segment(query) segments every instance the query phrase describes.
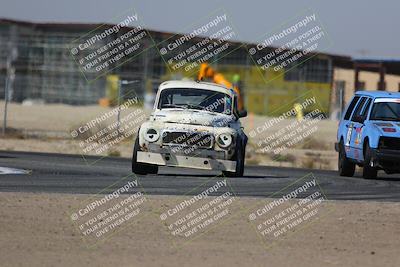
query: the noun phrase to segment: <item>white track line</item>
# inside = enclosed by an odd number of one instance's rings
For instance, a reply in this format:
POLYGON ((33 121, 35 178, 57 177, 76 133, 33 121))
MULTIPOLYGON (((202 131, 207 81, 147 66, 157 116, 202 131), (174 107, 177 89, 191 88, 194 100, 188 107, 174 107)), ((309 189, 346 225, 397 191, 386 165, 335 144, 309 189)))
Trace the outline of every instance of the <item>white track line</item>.
POLYGON ((23 169, 19 169, 4 167, 0 167, 0 175, 5 174, 27 174, 30 172, 28 171, 23 169))

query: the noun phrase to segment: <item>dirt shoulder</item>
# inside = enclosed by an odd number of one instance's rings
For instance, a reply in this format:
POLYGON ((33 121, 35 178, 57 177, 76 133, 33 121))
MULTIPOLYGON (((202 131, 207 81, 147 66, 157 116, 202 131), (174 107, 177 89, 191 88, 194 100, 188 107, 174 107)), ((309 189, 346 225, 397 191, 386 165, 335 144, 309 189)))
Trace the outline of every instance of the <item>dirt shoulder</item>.
MULTIPOLYGON (((307 266, 397 266, 400 261, 400 222, 397 217, 400 212, 400 204, 396 203, 333 201, 323 203, 323 208, 331 210, 327 215, 303 229, 294 228, 292 235, 284 237, 267 249, 245 216, 239 216, 220 225, 180 247, 174 247, 166 228, 162 223, 159 216, 161 210, 172 206, 178 201, 182 201, 185 197, 149 196, 143 211, 145 215, 93 248, 88 248, 82 240, 82 236, 74 226, 69 216, 69 211, 88 199, 89 195, 14 193, 0 193, 1 204, 0 229, 0 261, 2 266, 147 266, 307 266)), ((261 199, 239 197, 238 201, 242 207, 251 207, 261 199)))

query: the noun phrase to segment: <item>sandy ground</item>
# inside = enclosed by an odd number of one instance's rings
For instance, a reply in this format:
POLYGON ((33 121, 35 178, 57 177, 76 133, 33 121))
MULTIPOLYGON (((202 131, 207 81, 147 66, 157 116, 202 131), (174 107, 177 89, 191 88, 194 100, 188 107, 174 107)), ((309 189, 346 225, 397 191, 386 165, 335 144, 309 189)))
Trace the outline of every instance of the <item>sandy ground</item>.
MULTIPOLYGON (((4 138, 0 138, 0 146, 2 150, 15 151, 39 152, 56 153, 70 154, 81 155, 88 155, 83 153, 82 149, 78 145, 79 142, 71 139, 29 139, 4 138)), ((118 151, 120 157, 130 158, 132 155, 132 149, 133 141, 129 140, 125 141, 113 147, 112 151, 118 151)), ((91 155, 98 155, 107 156, 107 152, 99 154, 94 153, 91 155)))
MULTIPOLYGON (((146 215, 141 217, 115 234, 93 248, 88 248, 82 240, 82 236, 73 225, 68 213, 91 196, 85 195, 15 193, 0 193, 1 204, 0 229, 0 258, 1 266, 309 266, 399 266, 400 258, 400 222, 397 217, 400 212, 400 204, 394 203, 331 201, 322 203, 321 209, 331 210, 325 216, 302 229, 297 228, 289 235, 277 239, 273 246, 266 247, 245 216, 246 212, 217 226, 208 232, 181 246, 175 247, 165 227, 159 218, 160 211, 181 201, 183 197, 148 196, 142 212, 146 215)), ((262 200, 252 198, 240 198, 237 202, 245 209, 262 200)))

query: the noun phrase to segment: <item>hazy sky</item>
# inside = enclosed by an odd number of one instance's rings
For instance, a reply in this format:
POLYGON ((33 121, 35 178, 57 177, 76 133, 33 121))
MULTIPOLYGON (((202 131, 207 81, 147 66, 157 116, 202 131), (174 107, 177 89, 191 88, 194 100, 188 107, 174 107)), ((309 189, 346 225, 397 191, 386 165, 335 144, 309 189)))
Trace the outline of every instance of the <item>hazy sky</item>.
POLYGON ((162 31, 183 32, 186 26, 205 16, 217 8, 224 7, 233 19, 241 40, 254 42, 263 35, 310 6, 318 15, 334 43, 326 52, 349 55, 356 57, 385 58, 400 59, 400 34, 399 23, 400 0, 383 0, 371 2, 364 0, 290 0, 263 1, 247 0, 243 1, 215 0, 167 0, 163 1, 147 0, 141 1, 119 0, 25 0, 0 0, 0 17, 7 18, 43 22, 111 22, 112 18, 133 6, 143 19, 148 28, 162 31))

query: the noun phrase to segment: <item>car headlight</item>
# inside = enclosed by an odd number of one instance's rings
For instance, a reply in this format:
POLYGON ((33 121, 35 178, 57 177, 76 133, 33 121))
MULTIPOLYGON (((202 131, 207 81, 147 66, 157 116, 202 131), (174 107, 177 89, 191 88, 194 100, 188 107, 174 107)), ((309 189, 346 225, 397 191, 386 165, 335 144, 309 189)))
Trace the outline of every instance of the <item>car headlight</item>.
POLYGON ((222 148, 227 148, 232 145, 233 141, 233 138, 231 134, 225 133, 221 133, 223 134, 218 135, 216 141, 219 147, 220 146, 222 148))
POLYGON ((159 139, 160 135, 158 131, 154 129, 150 128, 152 129, 148 129, 144 135, 144 139, 149 142, 155 142, 159 139))

